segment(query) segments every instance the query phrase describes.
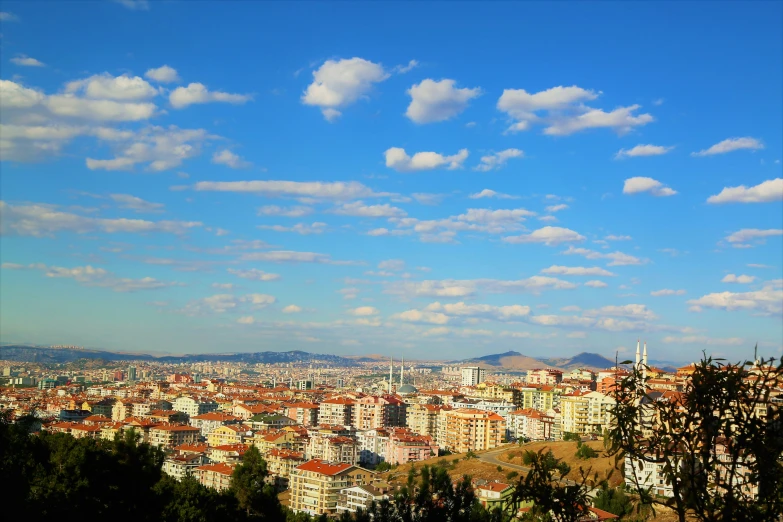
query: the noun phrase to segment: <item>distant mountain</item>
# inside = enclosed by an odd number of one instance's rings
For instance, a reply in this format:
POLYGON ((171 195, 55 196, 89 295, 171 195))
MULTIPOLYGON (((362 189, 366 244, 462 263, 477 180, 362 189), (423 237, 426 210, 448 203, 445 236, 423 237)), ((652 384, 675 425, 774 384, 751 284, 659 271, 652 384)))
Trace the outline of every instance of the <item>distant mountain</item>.
POLYGON ((609 359, 599 354, 593 353, 583 352, 571 358, 552 358, 543 360, 549 365, 566 370, 571 370, 577 368, 583 368, 595 370, 602 370, 615 366, 615 361, 609 359))
POLYGON ((187 354, 179 356, 155 356, 147 354, 139 354, 91 350, 61 349, 55 348, 15 345, 0 346, 0 360, 5 360, 21 362, 60 363, 75 361, 81 359, 102 359, 108 361, 155 361, 167 363, 227 361, 227 362, 266 363, 313 362, 325 363, 337 366, 356 366, 355 360, 328 354, 315 354, 302 351, 238 353, 222 354, 187 354))
POLYGON ((529 370, 529 369, 540 368, 545 365, 541 360, 526 356, 516 351, 510 351, 503 353, 493 354, 461 361, 458 361, 459 364, 471 364, 490 369, 529 370))

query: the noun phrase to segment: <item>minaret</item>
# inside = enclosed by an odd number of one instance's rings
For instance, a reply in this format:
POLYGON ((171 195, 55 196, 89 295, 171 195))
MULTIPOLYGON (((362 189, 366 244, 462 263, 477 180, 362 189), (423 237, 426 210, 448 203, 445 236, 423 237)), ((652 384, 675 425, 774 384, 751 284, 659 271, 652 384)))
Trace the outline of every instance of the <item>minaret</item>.
POLYGON ((393 357, 391 357, 390 360, 389 380, 388 383, 388 394, 391 395, 392 391, 393 370, 393 357))
POLYGON ((634 369, 637 370, 640 368, 640 342, 641 341, 637 340, 637 344, 635 361, 635 365, 634 369))
POLYGON ((645 340, 643 354, 642 378, 646 381, 647 375, 648 358, 647 347, 646 341, 645 340))
POLYGON ((401 360, 400 379, 400 388, 404 383, 404 355, 401 360))

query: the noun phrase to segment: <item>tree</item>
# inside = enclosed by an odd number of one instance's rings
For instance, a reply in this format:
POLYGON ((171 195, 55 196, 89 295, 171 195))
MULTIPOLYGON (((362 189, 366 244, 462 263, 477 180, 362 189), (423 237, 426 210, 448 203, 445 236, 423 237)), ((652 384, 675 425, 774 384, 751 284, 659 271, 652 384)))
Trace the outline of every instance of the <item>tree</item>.
POLYGON ((612 451, 626 460, 626 469, 656 469, 665 485, 644 484, 643 473, 626 473, 644 504, 665 505, 673 509, 681 522, 690 519, 706 522, 727 520, 766 521, 778 520, 783 510, 783 421, 779 404, 771 400, 771 393, 783 380, 783 362, 775 363, 775 359, 729 364, 705 355, 695 366, 683 393, 662 393, 646 389, 643 368, 635 368, 614 390, 615 405, 612 410, 616 422, 609 435, 612 451), (657 496, 665 486, 666 498, 657 496))
POLYGON ((581 442, 581 437, 579 434, 575 433, 568 432, 564 432, 563 435, 563 441, 568 441, 581 442))
POLYGON ((586 444, 578 443, 578 448, 575 455, 577 458, 587 460, 591 458, 595 458, 599 455, 593 448, 586 444))
POLYGON ((517 471, 511 471, 506 475, 506 479, 508 480, 512 480, 516 478, 519 475, 517 471))
POLYGON ((235 468, 231 478, 230 490, 236 498, 240 507, 246 511, 247 515, 256 517, 271 521, 276 521, 280 519, 280 506, 273 486, 264 482, 268 475, 267 464, 256 447, 251 445, 245 453, 241 464, 235 468))
POLYGON ((383 461, 376 465, 375 470, 375 471, 379 472, 383 472, 391 470, 392 468, 391 464, 385 461, 383 461))
POLYGON ((581 477, 579 483, 560 479, 571 471, 569 466, 554 457, 550 449, 546 454, 542 449, 537 452, 527 451, 523 457, 524 463, 530 467, 530 472, 518 481, 513 492, 511 504, 515 514, 520 507, 526 504, 533 503, 524 517, 528 520, 548 520, 553 519, 562 522, 575 522, 581 519, 587 512, 589 488, 587 486, 589 471, 580 470, 581 477))
POLYGON ((630 498, 626 495, 623 487, 614 488, 610 488, 605 481, 594 498, 593 505, 597 508, 622 517, 631 514, 633 510, 633 506, 630 498))

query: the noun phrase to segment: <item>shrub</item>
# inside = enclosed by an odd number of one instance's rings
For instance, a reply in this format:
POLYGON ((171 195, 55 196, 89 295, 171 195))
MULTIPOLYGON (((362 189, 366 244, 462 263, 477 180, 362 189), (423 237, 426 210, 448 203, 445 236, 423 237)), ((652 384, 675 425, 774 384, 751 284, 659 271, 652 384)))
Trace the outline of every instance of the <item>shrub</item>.
POLYGON ((592 448, 586 444, 580 444, 577 450, 576 455, 577 458, 586 460, 592 458, 596 458, 599 454, 592 448))
POLYGON ((512 480, 515 478, 519 475, 517 471, 511 471, 506 475, 506 479, 508 480, 512 480))
POLYGON ((575 433, 566 432, 564 433, 563 434, 563 439, 564 441, 568 441, 581 442, 581 438, 579 434, 575 433))

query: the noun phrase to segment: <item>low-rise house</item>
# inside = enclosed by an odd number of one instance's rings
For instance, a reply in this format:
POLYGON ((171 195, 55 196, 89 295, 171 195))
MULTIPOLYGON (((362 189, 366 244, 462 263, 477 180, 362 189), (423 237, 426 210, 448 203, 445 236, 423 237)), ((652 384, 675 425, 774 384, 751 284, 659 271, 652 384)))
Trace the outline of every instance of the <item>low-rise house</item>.
POLYGON ((474 490, 477 498, 481 504, 489 511, 499 508, 504 511, 510 505, 512 496, 514 491, 514 487, 508 484, 499 482, 490 482, 481 484, 474 484, 474 490))

